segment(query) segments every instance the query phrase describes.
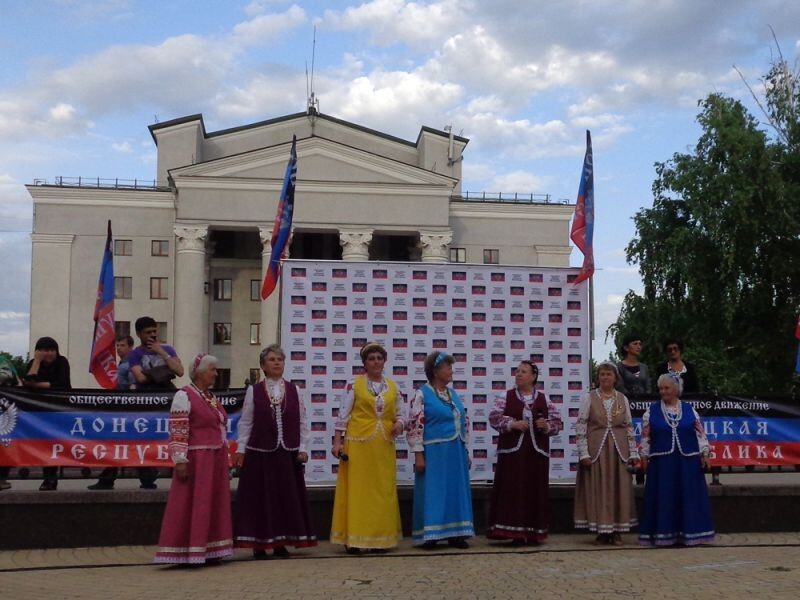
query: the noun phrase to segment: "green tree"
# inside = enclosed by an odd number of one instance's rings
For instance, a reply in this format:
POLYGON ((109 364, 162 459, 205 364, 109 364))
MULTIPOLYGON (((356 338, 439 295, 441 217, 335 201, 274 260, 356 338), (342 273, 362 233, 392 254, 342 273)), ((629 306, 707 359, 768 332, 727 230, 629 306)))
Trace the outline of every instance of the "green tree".
POLYGON ((608 330, 617 342, 629 332, 637 331, 645 343, 645 361, 652 366, 664 359, 660 345, 665 336, 677 336, 686 343, 685 358, 696 363, 702 383, 710 389, 729 392, 758 393, 787 390, 790 386, 797 346, 793 334, 800 302, 800 93, 797 74, 781 59, 775 62, 763 80, 765 97, 760 103, 766 123, 762 125, 739 101, 714 93, 699 103, 702 133, 692 153, 675 154, 670 160, 656 164, 653 207, 640 210, 634 218, 637 233, 626 249, 628 263, 638 265, 644 284, 643 295, 628 292, 617 321, 608 330))

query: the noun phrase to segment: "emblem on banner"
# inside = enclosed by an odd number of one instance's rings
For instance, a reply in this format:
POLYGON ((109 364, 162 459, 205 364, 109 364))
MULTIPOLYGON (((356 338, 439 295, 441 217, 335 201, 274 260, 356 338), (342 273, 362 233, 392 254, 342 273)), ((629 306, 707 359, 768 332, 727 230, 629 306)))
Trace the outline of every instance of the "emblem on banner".
POLYGON ((0 397, 0 445, 5 446, 10 446, 11 440, 5 437, 15 429, 17 422, 17 409, 14 403, 10 402, 5 397, 0 397))

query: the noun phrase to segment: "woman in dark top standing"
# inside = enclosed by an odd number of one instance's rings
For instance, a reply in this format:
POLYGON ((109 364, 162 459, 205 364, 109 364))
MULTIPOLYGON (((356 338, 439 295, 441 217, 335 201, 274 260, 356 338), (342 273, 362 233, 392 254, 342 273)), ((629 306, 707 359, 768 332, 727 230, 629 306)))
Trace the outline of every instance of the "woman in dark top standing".
POLYGON ((667 338, 663 344, 663 348, 668 360, 666 363, 660 363, 657 368, 656 378, 663 374, 668 374, 681 384, 680 393, 695 393, 699 391, 699 384, 695 368, 692 364, 683 360, 682 357, 683 345, 681 341, 676 338, 667 338))
MULTIPOLYGON (((59 353, 58 343, 52 337, 43 337, 38 339, 35 346, 34 357, 27 365, 27 372, 23 380, 23 386, 30 388, 61 390, 71 389, 69 361, 59 353)), ((58 481, 58 467, 43 467, 43 481, 40 487, 40 491, 53 491, 57 489, 58 481)))
POLYGON ((640 361, 642 350, 642 341, 640 336, 636 334, 628 334, 623 339, 620 352, 622 359, 617 365, 620 377, 615 388, 627 396, 648 393, 651 388, 648 370, 646 365, 640 361))

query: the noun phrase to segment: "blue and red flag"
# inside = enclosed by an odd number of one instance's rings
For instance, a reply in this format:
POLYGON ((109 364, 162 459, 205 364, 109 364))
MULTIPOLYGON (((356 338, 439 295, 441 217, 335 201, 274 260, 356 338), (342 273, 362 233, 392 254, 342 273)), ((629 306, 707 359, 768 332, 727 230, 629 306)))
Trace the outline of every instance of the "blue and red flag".
POLYGON ((115 348, 114 288, 113 258, 111 220, 108 221, 107 237, 100 271, 94 317, 95 322, 89 369, 100 386, 106 389, 115 389, 117 382, 117 368, 115 348))
MULTIPOLYGON (((800 316, 798 316, 798 320, 796 325, 795 334, 796 339, 800 342, 800 321, 800 316)), ((797 373, 800 373, 800 343, 799 343, 798 347, 798 351, 796 363, 796 367, 795 369, 797 373)))
POLYGON ((296 136, 293 136, 289 162, 288 162, 273 229, 271 240, 271 255, 262 286, 261 295, 262 300, 266 300, 276 287, 280 275, 281 261, 288 249, 291 232, 294 204, 297 167, 296 136))
POLYGON ((570 237, 583 254, 584 258, 582 266, 578 276, 573 283, 577 284, 593 275, 594 271, 593 244, 594 214, 593 158, 590 131, 586 131, 586 150, 570 237))

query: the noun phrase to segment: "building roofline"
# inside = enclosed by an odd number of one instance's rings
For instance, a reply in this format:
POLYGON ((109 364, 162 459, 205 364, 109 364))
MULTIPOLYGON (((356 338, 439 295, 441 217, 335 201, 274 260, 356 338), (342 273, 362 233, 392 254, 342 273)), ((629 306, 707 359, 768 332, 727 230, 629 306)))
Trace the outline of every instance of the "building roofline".
MULTIPOLYGON (((253 123, 211 132, 206 131, 202 113, 194 114, 147 126, 157 146, 155 131, 178 125, 195 121, 200 121, 204 139, 222 136, 309 116, 307 112, 299 112, 253 123)), ((316 113, 313 117, 328 121, 394 142, 416 148, 423 133, 425 132, 449 138, 449 133, 426 126, 422 126, 415 142, 403 139, 374 129, 321 113, 316 113)), ((454 136, 455 140, 467 144, 470 140, 461 136, 454 136)))

